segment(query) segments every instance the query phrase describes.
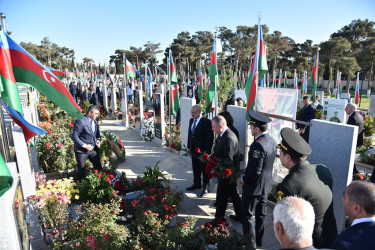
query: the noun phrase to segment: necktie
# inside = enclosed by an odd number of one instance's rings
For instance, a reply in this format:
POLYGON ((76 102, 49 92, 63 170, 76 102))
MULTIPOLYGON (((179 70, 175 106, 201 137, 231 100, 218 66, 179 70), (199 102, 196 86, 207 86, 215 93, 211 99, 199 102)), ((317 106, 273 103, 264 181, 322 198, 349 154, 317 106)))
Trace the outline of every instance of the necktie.
POLYGON ((196 124, 197 120, 194 120, 194 121, 192 129, 192 133, 194 134, 196 128, 196 124))
POLYGON ((90 122, 93 124, 91 124, 92 126, 92 131, 95 136, 95 122, 94 121, 90 122))

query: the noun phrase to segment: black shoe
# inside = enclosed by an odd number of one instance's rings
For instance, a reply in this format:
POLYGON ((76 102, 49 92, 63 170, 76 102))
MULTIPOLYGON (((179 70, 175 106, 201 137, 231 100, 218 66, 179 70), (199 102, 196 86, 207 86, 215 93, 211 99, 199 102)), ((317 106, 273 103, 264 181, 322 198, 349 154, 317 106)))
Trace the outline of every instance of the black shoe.
POLYGON ((203 189, 201 193, 201 197, 203 197, 207 195, 208 194, 208 190, 207 189, 203 189))
POLYGON ((235 215, 230 215, 230 217, 229 215, 230 219, 237 221, 241 223, 241 218, 235 215))
POLYGON ((198 187, 194 185, 191 186, 186 188, 186 190, 191 191, 202 188, 200 187, 198 187))

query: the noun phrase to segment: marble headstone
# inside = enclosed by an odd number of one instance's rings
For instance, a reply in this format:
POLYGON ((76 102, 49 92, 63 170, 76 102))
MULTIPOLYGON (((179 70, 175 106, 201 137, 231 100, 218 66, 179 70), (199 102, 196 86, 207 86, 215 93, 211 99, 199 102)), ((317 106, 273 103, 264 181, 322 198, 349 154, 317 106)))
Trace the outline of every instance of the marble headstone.
POLYGON ((320 163, 326 166, 330 171, 333 178, 333 200, 334 212, 337 224, 338 230, 340 233, 345 227, 345 221, 346 215, 341 200, 343 192, 347 185, 351 183, 355 156, 358 131, 358 127, 349 125, 336 123, 320 120, 311 120, 312 125, 310 131, 310 136, 309 143, 312 149, 312 153, 307 159, 312 163, 320 163))
POLYGON ((196 100, 194 99, 183 97, 182 97, 180 101, 181 105, 180 107, 181 117, 181 145, 183 149, 185 144, 186 147, 187 145, 188 135, 188 131, 189 123, 191 116, 191 108, 196 104, 196 100))
POLYGON ((141 90, 137 90, 139 99, 139 113, 140 121, 144 120, 143 119, 143 91, 141 90))
POLYGON ((320 105, 321 103, 323 106, 324 97, 324 91, 316 91, 316 95, 319 96, 320 101, 320 105))
MULTIPOLYGON (((241 107, 233 105, 227 105, 227 110, 231 115, 234 121, 234 127, 238 130, 239 134, 239 152, 245 155, 246 135, 247 126, 246 115, 246 107, 241 107)), ((243 169, 244 168, 243 163, 244 165, 244 161, 242 161, 241 164, 241 169, 243 169)))
POLYGON ((369 114, 370 115, 373 117, 375 116, 375 95, 371 95, 370 97, 370 101, 369 114))
POLYGON ((122 123, 123 123, 125 127, 129 127, 129 123, 128 108, 127 104, 128 102, 127 98, 126 87, 125 88, 121 88, 120 91, 122 94, 121 104, 122 118, 122 123))

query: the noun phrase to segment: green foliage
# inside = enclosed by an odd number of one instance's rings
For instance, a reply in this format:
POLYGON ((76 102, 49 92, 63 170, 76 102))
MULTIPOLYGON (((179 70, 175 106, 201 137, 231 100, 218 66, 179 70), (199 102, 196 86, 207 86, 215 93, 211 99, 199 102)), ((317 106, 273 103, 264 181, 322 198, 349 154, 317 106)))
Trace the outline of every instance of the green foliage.
POLYGON ((167 180, 165 177, 166 174, 163 174, 159 169, 158 165, 160 162, 159 160, 154 167, 148 166, 147 165, 146 170, 144 173, 143 182, 150 187, 158 184, 159 182, 159 177, 160 179, 160 180, 167 181, 167 180))
POLYGON ((111 180, 115 177, 111 173, 95 170, 89 172, 81 181, 78 185, 80 200, 85 202, 94 203, 108 203, 113 198, 117 196, 111 183, 111 180))

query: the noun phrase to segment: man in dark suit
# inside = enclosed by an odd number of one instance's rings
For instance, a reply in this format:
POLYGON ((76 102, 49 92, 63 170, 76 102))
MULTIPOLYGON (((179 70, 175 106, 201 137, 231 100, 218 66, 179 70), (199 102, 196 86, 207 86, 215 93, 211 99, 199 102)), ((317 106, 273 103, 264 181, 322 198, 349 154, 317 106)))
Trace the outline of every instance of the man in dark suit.
MULTIPOLYGON (((217 116, 212 119, 212 129, 218 137, 215 142, 213 149, 213 156, 215 156, 220 160, 231 160, 239 171, 238 151, 238 141, 236 136, 227 126, 226 119, 222 116, 217 116)), ((222 178, 218 178, 218 183, 216 201, 216 207, 215 218, 224 217, 227 207, 228 199, 231 198, 234 208, 236 217, 240 219, 241 213, 241 200, 238 191, 237 187, 237 183, 230 183, 229 180, 222 178)))
POLYGON ((72 96, 75 101, 76 103, 77 101, 78 85, 77 86, 76 82, 73 81, 70 85, 70 92, 72 96))
POLYGON ((314 209, 315 217, 315 224, 313 234, 313 245, 317 248, 329 248, 333 241, 337 235, 337 228, 333 210, 332 187, 333 180, 329 170, 323 165, 310 164, 307 160, 307 156, 311 154, 312 150, 308 143, 297 133, 293 130, 289 128, 283 128, 281 131, 282 142, 276 146, 280 149, 280 160, 283 166, 289 170, 289 174, 284 179, 277 187, 276 190, 281 193, 280 197, 287 196, 298 196, 310 202, 314 209))
POLYGON ((351 125, 358 126, 358 132, 357 147, 362 146, 363 144, 363 134, 364 124, 363 117, 356 111, 357 109, 357 105, 352 103, 348 103, 350 104, 347 104, 345 109, 346 113, 349 117, 348 118, 347 124, 351 125))
POLYGON ((85 168, 86 160, 88 159, 93 163, 94 169, 101 170, 102 166, 100 160, 99 147, 100 149, 100 134, 99 127, 96 120, 99 114, 98 108, 94 104, 88 108, 87 114, 81 119, 77 119, 74 124, 72 139, 74 143, 74 150, 77 163, 77 172, 75 180, 81 180, 85 175, 85 168))
POLYGON ((276 155, 276 141, 269 135, 267 130, 268 126, 267 124, 272 121, 270 118, 260 113, 253 111, 249 111, 251 127, 250 125, 251 134, 256 138, 251 145, 249 150, 247 167, 244 175, 243 175, 238 179, 238 183, 243 185, 241 214, 243 229, 243 235, 249 234, 251 230, 255 235, 256 244, 258 247, 262 246, 262 240, 264 232, 264 226, 267 207, 267 197, 272 188, 273 181, 272 176, 273 165, 276 155))
POLYGON ((99 82, 99 84, 96 88, 96 92, 98 99, 101 104, 103 104, 103 98, 104 92, 102 84, 102 82, 99 82))
POLYGON ((99 107, 99 102, 97 94, 95 93, 93 89, 90 88, 90 96, 89 103, 96 106, 97 107, 99 107))
MULTIPOLYGON (((309 96, 304 96, 303 99, 304 106, 301 112, 301 114, 299 118, 300 121, 306 122, 310 122, 311 119, 314 119, 315 115, 315 110, 312 104, 309 96)), ((310 126, 299 124, 297 122, 296 126, 299 130, 300 128, 300 134, 308 144, 309 140, 309 136, 310 126)))
POLYGON ((188 139, 187 148, 189 153, 192 157, 192 165, 194 177, 194 181, 192 186, 188 187, 187 190, 192 191, 190 190, 200 189, 202 185, 201 181, 201 177, 203 174, 203 189, 200 197, 207 195, 208 191, 209 179, 205 171, 205 165, 199 160, 198 155, 195 150, 199 148, 200 152, 210 154, 213 142, 213 134, 210 120, 206 118, 201 116, 201 107, 198 105, 196 105, 191 108, 191 114, 192 118, 190 120, 188 130, 188 139))
POLYGON ((351 226, 344 230, 336 239, 330 248, 337 249, 351 249, 356 250, 375 249, 375 242, 374 238, 375 234, 375 184, 363 181, 356 181, 347 186, 342 199, 346 215, 353 221, 351 226))

